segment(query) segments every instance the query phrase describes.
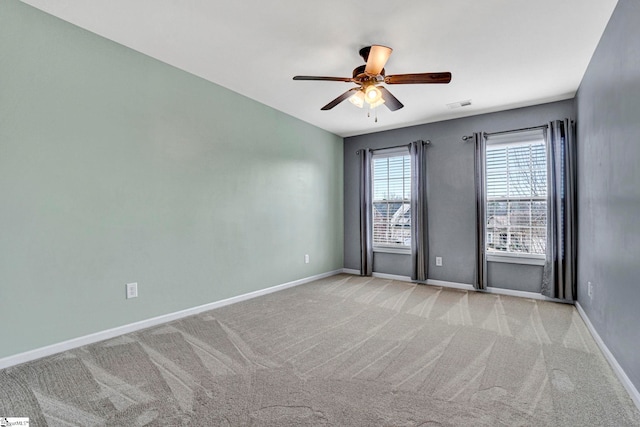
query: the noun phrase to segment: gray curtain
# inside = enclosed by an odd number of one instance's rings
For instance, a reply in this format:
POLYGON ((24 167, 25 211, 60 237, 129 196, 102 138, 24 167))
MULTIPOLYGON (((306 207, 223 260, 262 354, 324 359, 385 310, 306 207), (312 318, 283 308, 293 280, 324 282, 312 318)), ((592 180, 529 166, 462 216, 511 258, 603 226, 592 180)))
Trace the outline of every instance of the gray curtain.
POLYGON ((360 158, 360 183, 359 187, 360 221, 360 235, 361 259, 360 274, 363 276, 372 276, 373 260, 372 229, 372 224, 371 211, 370 207, 372 198, 371 189, 371 160, 372 154, 370 150, 366 149, 358 150, 360 158))
POLYGON ((421 140, 413 142, 410 146, 411 168, 411 244, 412 272, 411 279, 415 281, 426 281, 428 276, 427 264, 428 256, 428 242, 426 184, 426 159, 425 155, 426 151, 427 143, 421 140))
POLYGON ((576 197, 576 180, 577 176, 576 163, 575 130, 574 123, 568 119, 561 121, 554 121, 549 124, 546 137, 547 153, 547 176, 548 186, 547 209, 547 236, 546 259, 543 273, 542 294, 554 298, 569 300, 575 300, 577 295, 576 270, 577 226, 576 197))
POLYGON ((487 285, 487 267, 485 245, 486 231, 485 233, 486 217, 485 169, 486 145, 485 137, 483 133, 474 133, 475 151, 475 179, 476 201, 476 275, 474 283, 474 288, 479 289, 486 289, 487 285))

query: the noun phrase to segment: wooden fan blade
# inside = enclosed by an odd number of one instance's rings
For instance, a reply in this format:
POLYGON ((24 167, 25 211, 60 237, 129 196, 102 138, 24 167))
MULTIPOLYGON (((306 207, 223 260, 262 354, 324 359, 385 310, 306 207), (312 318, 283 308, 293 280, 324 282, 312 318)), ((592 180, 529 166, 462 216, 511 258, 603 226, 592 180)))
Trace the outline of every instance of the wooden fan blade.
POLYGON ((354 93, 359 90, 360 90, 360 87, 355 87, 345 92, 333 100, 323 107, 322 106, 321 110, 329 110, 331 109, 348 98, 354 93))
POLYGON ((353 80, 352 78, 340 77, 334 77, 312 76, 295 76, 294 75, 293 80, 298 80, 319 81, 333 81, 352 82, 353 80))
POLYGON ((391 75, 385 77, 385 83, 390 84, 446 84, 450 82, 452 76, 450 72, 438 72, 436 73, 425 73, 407 74, 391 75))
POLYGON ((385 102, 384 105, 390 109, 391 111, 395 111, 399 109, 404 107, 404 105, 392 94, 386 88, 382 86, 378 86, 378 88, 381 92, 382 98, 385 102))
POLYGON ((388 47, 376 45, 372 45, 368 55, 367 64, 366 62, 365 72, 367 75, 374 76, 380 75, 384 67, 391 54, 392 49, 388 47))

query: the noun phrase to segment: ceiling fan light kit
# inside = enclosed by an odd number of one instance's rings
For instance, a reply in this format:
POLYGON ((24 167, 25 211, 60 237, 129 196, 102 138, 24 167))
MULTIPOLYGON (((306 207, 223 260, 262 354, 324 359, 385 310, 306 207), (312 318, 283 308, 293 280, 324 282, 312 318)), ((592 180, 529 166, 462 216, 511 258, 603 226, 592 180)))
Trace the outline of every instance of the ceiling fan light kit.
POLYGON ((370 109, 373 109, 385 103, 384 99, 380 99, 377 101, 368 105, 370 105, 370 109))
POLYGON ((349 101, 354 105, 359 108, 363 108, 365 100, 365 95, 363 91, 359 90, 353 95, 348 98, 349 101))
POLYGON ((359 108, 363 108, 366 102, 373 109, 383 104, 393 112, 405 106, 381 84, 448 84, 451 80, 451 72, 403 74, 386 76, 384 67, 392 52, 391 48, 379 45, 373 45, 362 48, 359 52, 367 64, 354 68, 351 78, 341 77, 301 76, 294 76, 293 80, 336 81, 355 83, 360 86, 349 89, 320 109, 328 111, 346 99, 359 108))
POLYGON ((377 87, 373 85, 369 85, 365 90, 365 94, 366 100, 369 104, 373 104, 378 102, 382 97, 382 93, 377 87))
POLYGON ((382 91, 377 87, 373 85, 368 85, 365 89, 361 89, 357 91, 352 95, 348 99, 352 104, 359 108, 364 108, 365 101, 369 106, 371 110, 385 103, 385 101, 382 97, 382 91))

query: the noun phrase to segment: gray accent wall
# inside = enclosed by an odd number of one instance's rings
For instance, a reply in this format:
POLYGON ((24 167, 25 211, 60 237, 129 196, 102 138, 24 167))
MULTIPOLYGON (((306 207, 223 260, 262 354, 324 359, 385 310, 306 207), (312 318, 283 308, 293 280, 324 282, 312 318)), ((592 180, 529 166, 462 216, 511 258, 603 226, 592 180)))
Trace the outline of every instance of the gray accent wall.
MULTIPOLYGON (((363 148, 376 149, 406 144, 419 139, 430 140, 431 144, 427 149, 427 189, 429 244, 429 279, 466 284, 472 284, 474 280, 475 262, 475 201, 474 178, 474 148, 472 142, 463 142, 462 137, 477 131, 494 132, 542 125, 552 120, 572 117, 574 109, 573 99, 558 102, 451 120, 346 138, 344 146, 344 225, 345 231, 344 242, 345 268, 360 269, 358 186, 358 158, 356 151, 363 148), (435 256, 443 256, 443 267, 435 267, 435 256)), ((488 266, 488 281, 490 286, 540 293, 542 268, 538 266, 498 263, 490 262, 488 266)), ((411 264, 409 255, 375 253, 373 271, 382 273, 411 276, 411 264)), ((393 113, 384 110, 379 116, 379 121, 384 122, 384 115, 393 113)), ((428 91, 427 87, 419 89, 428 91)))
POLYGON ((614 12, 584 77, 577 95, 578 135, 578 201, 579 223, 578 270, 578 300, 595 328, 637 389, 640 389, 640 123, 640 15, 640 3, 636 0, 620 0, 614 12), (588 296, 588 281, 593 285, 593 297, 588 296))
POLYGON ((230 91, 76 27, 15 0, 1 0, 0 5, 0 263, 0 358, 65 340, 338 269, 343 267, 343 139, 230 91), (125 283, 138 282, 139 298, 125 300, 125 283), (310 263, 305 265, 304 254, 310 254, 310 263))

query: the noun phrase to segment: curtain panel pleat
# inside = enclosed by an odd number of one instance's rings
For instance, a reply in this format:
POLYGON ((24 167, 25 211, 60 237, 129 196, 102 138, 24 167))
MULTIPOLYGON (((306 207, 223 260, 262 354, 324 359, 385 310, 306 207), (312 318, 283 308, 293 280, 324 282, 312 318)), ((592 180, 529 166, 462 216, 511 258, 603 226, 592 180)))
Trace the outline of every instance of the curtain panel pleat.
POLYGON ((363 276, 372 276, 373 260, 372 229, 372 222, 370 205, 372 196, 371 191, 371 162, 372 154, 370 150, 366 149, 358 150, 360 157, 360 180, 359 187, 360 221, 360 247, 361 257, 360 274, 363 276))
POLYGON ((411 172, 411 244, 412 272, 411 279, 414 281, 426 281, 428 276, 428 236, 427 217, 426 182, 427 177, 426 162, 425 156, 427 147, 424 141, 416 141, 410 144, 411 172))
POLYGON ((476 262, 474 288, 479 289, 486 289, 487 285, 487 266, 485 246, 486 205, 485 178, 485 169, 486 143, 484 133, 474 133, 475 151, 475 180, 476 202, 476 262))
POLYGON ((569 300, 575 300, 577 295, 576 268, 577 231, 576 186, 577 172, 576 163, 575 124, 568 119, 551 122, 548 127, 546 136, 547 154, 548 196, 547 207, 547 242, 545 263, 543 273, 542 294, 548 297, 569 300))

